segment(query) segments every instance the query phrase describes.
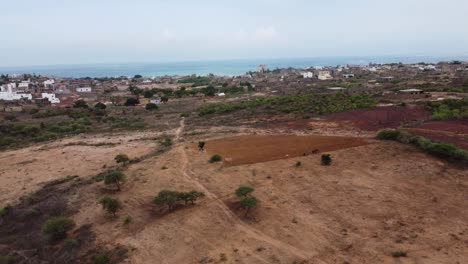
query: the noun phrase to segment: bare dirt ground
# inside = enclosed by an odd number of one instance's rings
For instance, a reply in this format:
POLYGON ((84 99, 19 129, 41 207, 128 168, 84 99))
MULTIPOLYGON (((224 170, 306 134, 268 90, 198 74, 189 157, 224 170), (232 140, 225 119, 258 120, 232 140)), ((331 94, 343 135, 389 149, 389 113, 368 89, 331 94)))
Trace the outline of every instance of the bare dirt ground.
POLYGON ((126 153, 130 158, 134 158, 142 156, 146 154, 156 146, 158 142, 147 140, 139 141, 135 139, 153 137, 159 133, 145 133, 137 132, 132 133, 101 135, 96 135, 78 136, 57 141, 46 144, 42 144, 21 149, 1 152, 0 155, 0 178, 2 183, 0 186, 0 204, 8 204, 15 201, 19 197, 37 190, 44 183, 67 176, 74 176, 87 177, 95 175, 106 167, 114 166, 115 162, 113 159, 118 153, 126 153))
POLYGON ((321 152, 325 152, 359 146, 367 144, 363 139, 359 138, 324 136, 307 136, 285 135, 249 135, 245 136, 223 138, 209 141, 206 149, 209 154, 220 154, 224 159, 226 164, 231 166, 236 165, 257 163, 262 162, 282 159, 308 155, 312 154, 313 149, 321 152))
MULTIPOLYGON (((123 151, 131 157, 144 155, 157 147, 156 141, 134 139, 153 137, 162 134, 173 135, 175 143, 171 150, 163 154, 147 158, 126 168, 127 181, 119 193, 101 183, 91 184, 73 196, 81 201, 79 210, 73 217, 77 225, 91 224, 98 244, 123 245, 129 249, 127 263, 369 263, 409 263, 413 264, 468 263, 468 257, 468 175, 466 169, 457 167, 425 154, 415 148, 394 142, 383 142, 360 138, 343 140, 344 146, 329 150, 333 158, 332 166, 321 166, 319 154, 234 166, 221 163, 209 164, 211 139, 224 137, 225 128, 206 129, 203 134, 187 131, 183 118, 177 130, 148 133, 126 133, 113 137, 96 135, 95 139, 79 137, 13 151, 2 152, 0 157, 2 202, 10 201, 35 189, 44 181, 71 175, 88 178, 111 166, 115 155, 123 151), (156 194, 163 189, 182 191, 199 190, 207 195, 195 205, 182 208, 163 216, 157 215, 151 201, 156 194), (259 200, 259 205, 247 218, 235 205, 234 191, 240 184, 249 184, 255 188, 254 194, 259 200), (108 216, 96 201, 105 194, 119 198, 124 205, 117 217, 108 216), (103 146, 64 145, 70 142, 114 142, 119 144, 103 146), (208 152, 200 152, 191 146, 199 140, 206 140, 208 152), (409 256, 397 259, 390 256, 393 251, 405 251, 409 256), (132 223, 125 227, 121 219, 131 215, 132 223), (296 161, 301 161, 301 167, 295 167, 296 161), (351 143, 355 147, 342 149, 351 143)), ((291 140, 292 134, 281 147, 292 149, 305 142, 291 140)), ((232 149, 250 149, 236 140, 232 149)), ((253 133, 257 130, 251 128, 241 133, 253 133)), ((218 141, 225 145, 230 139, 218 141)), ((262 135, 268 131, 258 130, 262 135)))

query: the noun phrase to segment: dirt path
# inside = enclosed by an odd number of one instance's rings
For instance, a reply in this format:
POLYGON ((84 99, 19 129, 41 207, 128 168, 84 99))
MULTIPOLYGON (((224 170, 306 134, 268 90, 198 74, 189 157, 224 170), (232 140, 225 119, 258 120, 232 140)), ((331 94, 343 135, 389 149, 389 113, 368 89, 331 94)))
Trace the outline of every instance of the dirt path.
MULTIPOLYGON (((198 189, 204 192, 207 198, 211 200, 225 215, 239 231, 243 232, 249 236, 279 249, 285 250, 297 257, 304 259, 309 259, 314 257, 311 253, 288 244, 269 236, 266 234, 246 224, 233 213, 225 204, 221 199, 211 192, 202 184, 193 177, 194 173, 192 169, 184 146, 178 146, 178 151, 180 152, 182 164, 181 171, 185 179, 198 189)), ((183 130, 185 126, 185 120, 183 117, 180 123, 180 127, 176 130, 175 137, 175 141, 179 141, 181 138, 183 130)))

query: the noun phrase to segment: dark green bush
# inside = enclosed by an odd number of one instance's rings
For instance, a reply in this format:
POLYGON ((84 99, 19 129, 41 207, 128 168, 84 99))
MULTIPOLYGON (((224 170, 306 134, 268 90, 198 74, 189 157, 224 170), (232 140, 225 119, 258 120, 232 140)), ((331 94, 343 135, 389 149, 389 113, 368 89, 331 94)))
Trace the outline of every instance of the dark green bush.
POLYGON ((322 154, 321 159, 322 164, 325 165, 330 165, 332 161, 331 155, 329 154, 322 154))
POLYGON ((218 154, 216 154, 212 156, 209 161, 211 163, 219 162, 222 161, 222 157, 218 154))
POLYGON ((250 195, 254 190, 254 188, 249 186, 243 185, 241 186, 239 186, 235 191, 235 195, 240 198, 243 197, 250 195))
POLYGON ((395 130, 383 130, 377 134, 377 138, 384 140, 395 140, 402 143, 408 144, 412 144, 420 148, 426 152, 430 154, 438 157, 456 161, 467 162, 468 164, 468 151, 457 147, 451 144, 434 142, 428 139, 421 136, 413 135, 405 131, 395 130))
POLYGON ((65 238, 68 231, 74 228, 75 227, 75 223, 70 219, 63 217, 55 217, 57 218, 52 218, 46 221, 44 225, 43 226, 42 230, 45 235, 49 237, 49 239, 53 241, 65 238))

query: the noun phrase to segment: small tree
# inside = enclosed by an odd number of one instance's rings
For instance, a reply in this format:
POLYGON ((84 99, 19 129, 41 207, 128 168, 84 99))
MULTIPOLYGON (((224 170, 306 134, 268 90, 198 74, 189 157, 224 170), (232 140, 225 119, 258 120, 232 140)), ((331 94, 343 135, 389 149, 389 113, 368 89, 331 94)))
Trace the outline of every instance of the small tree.
POLYGON ((209 161, 211 163, 219 162, 222 161, 222 157, 218 154, 216 154, 212 156, 209 161))
POLYGON ((139 104, 140 103, 139 99, 131 97, 132 98, 127 98, 126 102, 123 104, 126 106, 134 106, 139 104))
POLYGON ((99 203, 103 206, 101 207, 109 213, 113 214, 113 216, 115 216, 117 211, 121 208, 121 204, 119 200, 117 199, 106 196, 104 197, 100 198, 99 203))
POLYGON ((199 141, 198 144, 199 151, 204 151, 205 143, 204 141, 199 141))
POLYGON ((149 111, 157 110, 158 108, 158 106, 156 104, 152 103, 148 103, 147 105, 146 103, 145 109, 149 111))
POLYGON ((322 164, 325 165, 330 165, 332 161, 331 155, 329 154, 323 154, 321 157, 322 164))
POLYGON ((125 154, 117 154, 119 155, 115 156, 114 161, 115 159, 116 163, 122 163, 124 167, 130 160, 129 157, 125 154))
POLYGON ((258 201, 256 197, 252 196, 246 196, 242 198, 241 197, 240 202, 241 206, 246 210, 244 216, 247 216, 251 209, 255 207, 257 205, 258 201))
POLYGON ((62 239, 66 237, 67 232, 75 227, 75 223, 70 219, 63 217, 56 217, 50 219, 46 221, 42 228, 43 233, 47 236, 48 236, 50 240, 54 241, 62 239))
POLYGON ((238 187, 235 192, 235 195, 239 198, 245 197, 251 194, 254 190, 254 188, 249 186, 244 185, 239 187, 238 187))
POLYGON ((104 110, 108 107, 104 104, 105 103, 99 102, 95 104, 94 108, 104 110))
POLYGON ((172 210, 174 206, 180 198, 179 199, 180 195, 179 192, 166 190, 163 190, 158 193, 158 194, 153 200, 153 201, 156 205, 163 206, 168 206, 166 207, 170 210, 172 210))
POLYGON ((114 171, 112 171, 104 175, 104 183, 107 185, 111 184, 115 184, 118 190, 120 191, 121 189, 120 187, 122 182, 125 180, 125 176, 122 171, 118 170, 114 171))
POLYGON ((202 192, 195 191, 191 191, 189 192, 183 192, 179 193, 179 200, 180 200, 184 201, 186 205, 190 202, 192 204, 194 204, 198 198, 204 197, 206 195, 202 192))

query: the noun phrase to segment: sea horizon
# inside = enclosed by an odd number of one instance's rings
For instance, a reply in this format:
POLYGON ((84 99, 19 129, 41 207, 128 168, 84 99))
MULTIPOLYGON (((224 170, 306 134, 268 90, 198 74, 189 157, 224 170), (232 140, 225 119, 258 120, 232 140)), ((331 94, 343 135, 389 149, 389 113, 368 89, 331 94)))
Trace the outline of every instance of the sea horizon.
POLYGON ((370 63, 377 63, 381 64, 390 63, 402 63, 406 64, 423 62, 426 63, 437 63, 443 61, 459 60, 464 61, 468 60, 468 55, 460 56, 335 56, 292 58, 273 58, 205 60, 149 62, 98 63, 64 64, 40 65, 8 66, 0 66, 0 74, 33 74, 65 78, 77 78, 90 77, 94 78, 103 77, 113 77, 141 75, 145 77, 172 76, 202 75, 214 74, 220 76, 235 76, 242 75, 250 71, 255 71, 260 64, 265 64, 267 68, 272 70, 278 68, 303 68, 317 66, 358 65, 366 65, 370 63))

